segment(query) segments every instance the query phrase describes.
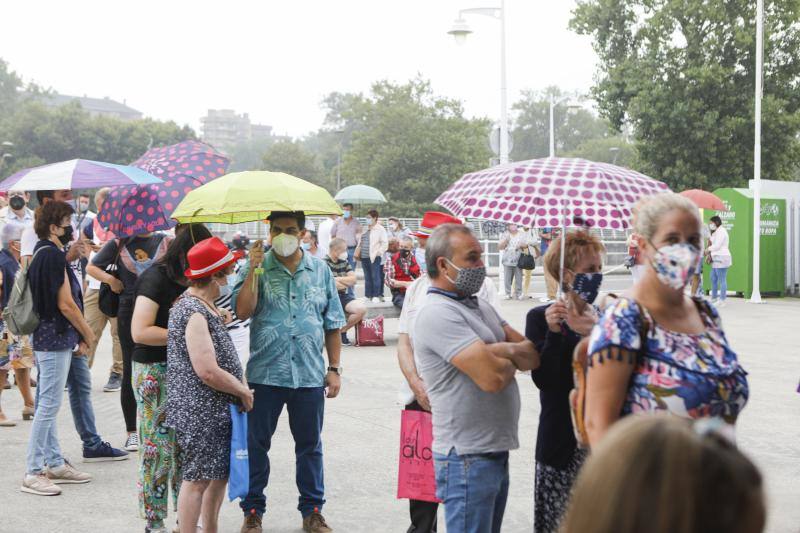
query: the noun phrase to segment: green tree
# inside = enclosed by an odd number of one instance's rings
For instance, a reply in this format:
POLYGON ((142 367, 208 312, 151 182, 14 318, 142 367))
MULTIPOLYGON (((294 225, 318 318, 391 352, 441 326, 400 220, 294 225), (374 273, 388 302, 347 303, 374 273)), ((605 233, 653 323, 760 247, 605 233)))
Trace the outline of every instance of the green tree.
MULTIPOLYGON (((724 186, 743 186, 752 175, 755 44, 755 2, 742 0, 582 0, 575 10, 571 26, 579 34, 591 36, 600 61, 598 77, 593 92, 602 114, 618 129, 628 122, 634 132, 644 172, 666 181, 676 190, 694 187, 712 190, 724 186)), ((800 127, 800 24, 800 3, 795 0, 767 0, 765 16, 765 70, 763 111, 762 170, 764 176, 773 179, 791 179, 800 150, 796 136, 800 127)))
POLYGON ((13 112, 6 122, 4 137, 14 143, 15 163, 3 172, 7 174, 33 164, 50 163, 77 158, 103 161, 122 164, 129 164, 138 158, 150 147, 197 139, 194 131, 187 126, 180 127, 173 122, 163 122, 150 119, 127 121, 102 116, 92 117, 75 102, 55 108, 50 108, 33 98, 29 98, 17 103, 13 112))
POLYGON ((600 162, 613 163, 619 166, 629 168, 636 170, 640 170, 641 162, 639 161, 638 152, 635 145, 628 142, 621 136, 613 136, 590 139, 582 143, 575 149, 564 155, 571 157, 577 157, 593 161, 600 162))
POLYGON ((330 183, 325 183, 322 168, 315 154, 306 148, 301 141, 284 140, 276 143, 269 147, 262 159, 262 168, 271 171, 284 172, 322 186, 330 188, 330 183))
POLYGON ((7 116, 12 110, 18 98, 18 92, 23 86, 22 80, 14 71, 10 70, 9 64, 0 58, 0 117, 7 116))
MULTIPOLYGON (((551 96, 558 99, 568 95, 557 87, 550 87, 542 91, 524 90, 521 99, 512 105, 512 110, 515 114, 515 124, 513 130, 514 145, 511 154, 511 159, 518 161, 549 156, 549 113, 551 96)), ((554 107, 554 136, 556 155, 562 156, 566 153, 574 150, 589 139, 602 138, 610 133, 610 126, 606 120, 600 119, 584 108, 570 109, 565 103, 554 107)))
POLYGON ((236 172, 250 170, 261 168, 264 155, 272 144, 275 142, 273 137, 264 137, 240 142, 234 145, 230 152, 231 163, 228 172, 236 172))
POLYGON ((384 81, 373 84, 369 95, 340 95, 327 99, 341 105, 335 109, 329 108, 327 127, 343 128, 347 149, 343 156, 342 170, 343 186, 358 183, 371 185, 381 190, 390 202, 392 214, 418 216, 425 210, 435 208, 432 203, 435 198, 464 173, 487 167, 491 156, 486 141, 490 121, 483 119, 476 120, 465 118, 461 102, 435 95, 428 81, 415 79, 403 84, 394 84, 384 81))

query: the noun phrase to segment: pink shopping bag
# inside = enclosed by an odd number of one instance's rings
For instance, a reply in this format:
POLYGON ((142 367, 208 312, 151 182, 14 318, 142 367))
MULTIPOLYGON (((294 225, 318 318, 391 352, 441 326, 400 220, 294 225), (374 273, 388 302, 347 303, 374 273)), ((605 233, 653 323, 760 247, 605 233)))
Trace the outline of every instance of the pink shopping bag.
POLYGON ((436 497, 436 491, 432 443, 432 419, 429 412, 402 410, 398 486, 397 499, 406 498, 416 500, 435 502, 441 502, 436 497))

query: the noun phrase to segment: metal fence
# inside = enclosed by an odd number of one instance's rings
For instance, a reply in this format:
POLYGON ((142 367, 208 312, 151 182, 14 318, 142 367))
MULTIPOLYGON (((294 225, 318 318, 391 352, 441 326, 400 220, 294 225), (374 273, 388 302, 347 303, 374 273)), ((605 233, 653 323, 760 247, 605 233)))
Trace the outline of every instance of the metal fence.
MULTIPOLYGON (((498 268, 500 264, 500 253, 498 249, 499 238, 502 231, 502 225, 495 222, 484 222, 476 220, 467 221, 484 247, 484 260, 488 268, 498 268)), ((590 232, 598 236, 605 246, 607 253, 605 260, 606 269, 619 266, 623 263, 627 254, 627 247, 626 243, 628 232, 624 231, 592 228, 590 232)), ((209 229, 216 235, 227 241, 231 240, 234 234, 239 231, 247 235, 252 239, 263 238, 267 235, 267 226, 259 221, 232 225, 218 224, 209 224, 209 229)), ((419 229, 421 218, 403 218, 399 220, 403 225, 413 231, 419 229)), ((326 217, 308 217, 317 228, 326 217)), ((366 227, 366 218, 358 220, 366 227)))

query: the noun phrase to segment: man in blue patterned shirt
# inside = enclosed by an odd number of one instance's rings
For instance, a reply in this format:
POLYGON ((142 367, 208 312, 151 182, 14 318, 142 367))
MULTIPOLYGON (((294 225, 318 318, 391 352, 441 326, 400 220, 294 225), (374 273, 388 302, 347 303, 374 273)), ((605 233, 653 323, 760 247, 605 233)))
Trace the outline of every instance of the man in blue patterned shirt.
POLYGON ((268 455, 272 437, 285 404, 288 412, 290 428, 296 445, 296 478, 300 495, 298 509, 303 517, 303 530, 310 533, 326 533, 331 531, 321 513, 324 502, 323 461, 321 436, 325 397, 334 398, 339 393, 341 368, 339 364, 341 345, 340 329, 346 322, 332 274, 326 263, 304 252, 299 245, 299 235, 306 223, 303 212, 274 212, 269 217, 272 248, 265 254, 260 240, 252 247, 249 261, 241 271, 233 291, 233 306, 240 319, 252 318, 250 326, 251 352, 245 376, 254 392, 254 407, 248 416, 248 438, 250 473, 249 494, 239 504, 246 515, 241 533, 262 533, 261 518, 266 509, 265 491, 270 471, 268 455), (323 347, 328 351, 327 369, 323 355, 323 347))

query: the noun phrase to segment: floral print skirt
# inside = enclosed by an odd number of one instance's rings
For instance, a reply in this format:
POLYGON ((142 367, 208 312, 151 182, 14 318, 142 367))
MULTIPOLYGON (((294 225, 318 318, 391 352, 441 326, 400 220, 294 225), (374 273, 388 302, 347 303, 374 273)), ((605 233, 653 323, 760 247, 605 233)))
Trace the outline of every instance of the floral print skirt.
POLYGON ((535 478, 534 509, 534 533, 549 533, 558 531, 561 518, 566 510, 574 481, 581 467, 587 456, 587 451, 580 449, 576 449, 569 463, 562 470, 539 462, 536 463, 535 478))
POLYGON ((173 508, 176 512, 179 488, 182 481, 182 454, 176 442, 174 431, 166 426, 167 388, 167 363, 148 364, 133 362, 133 387, 137 405, 137 423, 139 438, 139 469, 137 487, 140 516, 145 519, 151 529, 163 528, 163 521, 167 518, 170 488, 173 508))

